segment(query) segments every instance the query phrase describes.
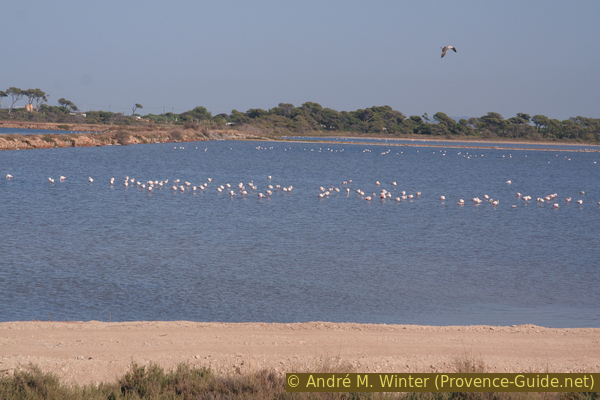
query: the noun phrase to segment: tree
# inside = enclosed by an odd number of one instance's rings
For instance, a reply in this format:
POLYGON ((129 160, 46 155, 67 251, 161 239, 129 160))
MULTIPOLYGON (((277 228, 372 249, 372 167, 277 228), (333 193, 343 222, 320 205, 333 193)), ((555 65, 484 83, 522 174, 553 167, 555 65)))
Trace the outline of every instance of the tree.
POLYGON ((250 122, 250 118, 245 114, 234 109, 231 113, 230 115, 230 119, 233 124, 237 125, 241 125, 250 122))
POLYGON ((207 120, 212 120, 212 116, 210 112, 206 108, 202 106, 198 106, 191 110, 180 114, 180 119, 183 121, 191 121, 195 122, 207 120))
POLYGON ((312 102, 305 102, 300 108, 306 113, 315 121, 319 124, 321 124, 322 118, 323 108, 320 104, 312 102))
POLYGON ((78 109, 76 105, 70 101, 64 98, 60 98, 57 103, 62 107, 65 114, 70 111, 73 112, 78 111, 78 109))
POLYGON ((524 120, 526 122, 524 123, 529 123, 531 119, 530 115, 525 113, 517 113, 517 117, 518 117, 524 120))
POLYGON ((47 102, 48 101, 46 93, 42 91, 39 89, 35 89, 36 91, 35 103, 35 108, 37 112, 39 112, 42 105, 42 104, 47 102))
POLYGON ((40 106, 45 102, 47 102, 47 98, 46 93, 38 88, 34 89, 29 89, 22 91, 23 96, 27 97, 27 102, 33 109, 33 104, 35 101, 35 108, 39 113, 40 106))
POLYGON ((133 116, 138 108, 140 109, 143 109, 143 106, 141 104, 137 103, 133 106, 133 110, 132 114, 133 116))
POLYGON ((281 110, 282 114, 280 115, 290 118, 294 109, 295 108, 293 104, 287 103, 279 103, 278 106, 281 110))
POLYGON ((541 132, 542 129, 547 127, 549 122, 549 118, 543 115, 534 115, 531 119, 531 120, 535 125, 537 128, 538 132, 541 132))
POLYGON ((444 125, 446 129, 452 133, 455 133, 456 127, 456 123, 452 118, 448 117, 445 113, 441 112, 437 112, 433 117, 440 125, 440 126, 444 125))
POLYGON ((420 116, 416 116, 414 115, 409 117, 409 120, 416 124, 422 124, 423 122, 422 118, 420 116))
POLYGON ((363 125, 364 132, 367 132, 368 128, 368 124, 371 119, 373 118, 374 114, 373 110, 369 108, 365 109, 360 109, 355 112, 356 117, 360 119, 364 124, 363 125))
POLYGON ((245 114, 251 119, 257 119, 262 117, 268 114, 267 111, 266 111, 262 109, 259 108, 255 109, 249 109, 245 114))
POLYGON ((335 110, 328 108, 324 108, 322 115, 322 125, 324 125, 325 129, 330 130, 339 130, 343 123, 343 119, 340 113, 335 110))
POLYGON ((469 121, 463 118, 459 120, 458 124, 456 126, 456 130, 458 134, 465 135, 470 135, 474 134, 472 129, 469 125, 469 121))
POLYGON ((8 97, 7 93, 3 91, 0 91, 0 109, 2 109, 3 108, 2 103, 2 98, 4 97, 8 97))
POLYGON ((6 92, 12 99, 12 103, 9 109, 9 114, 11 113, 15 103, 23 97, 23 91, 19 88, 14 87, 10 87, 6 92))
POLYGON ((480 128, 486 129, 493 133, 498 134, 503 134, 506 123, 503 118, 501 114, 493 112, 488 112, 486 116, 482 116, 479 120, 480 128))

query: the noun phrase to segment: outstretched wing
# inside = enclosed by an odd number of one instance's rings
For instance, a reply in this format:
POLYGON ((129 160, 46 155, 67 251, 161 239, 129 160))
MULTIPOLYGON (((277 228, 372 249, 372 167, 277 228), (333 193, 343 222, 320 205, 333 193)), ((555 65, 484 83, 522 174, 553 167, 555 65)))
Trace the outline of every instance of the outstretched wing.
POLYGON ((448 49, 452 49, 455 52, 457 52, 455 48, 452 46, 446 46, 442 48, 442 53, 441 57, 443 58, 445 56, 448 49))

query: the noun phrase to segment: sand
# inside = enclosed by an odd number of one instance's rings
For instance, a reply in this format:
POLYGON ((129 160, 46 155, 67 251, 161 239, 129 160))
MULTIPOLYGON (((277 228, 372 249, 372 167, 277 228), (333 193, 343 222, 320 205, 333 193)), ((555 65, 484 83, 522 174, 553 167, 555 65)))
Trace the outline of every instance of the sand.
POLYGON ((466 359, 484 363, 487 372, 600 372, 600 328, 557 329, 526 325, 507 327, 481 326, 451 326, 447 327, 314 322, 289 324, 263 323, 202 323, 182 321, 164 322, 34 322, 0 322, 0 376, 11 375, 15 370, 31 363, 56 374, 64 381, 71 384, 84 384, 114 381, 125 373, 133 361, 142 366, 152 362, 168 369, 184 362, 194 366, 209 366, 217 373, 232 374, 267 369, 280 373, 317 371, 334 367, 351 372, 454 372, 458 361, 466 359))

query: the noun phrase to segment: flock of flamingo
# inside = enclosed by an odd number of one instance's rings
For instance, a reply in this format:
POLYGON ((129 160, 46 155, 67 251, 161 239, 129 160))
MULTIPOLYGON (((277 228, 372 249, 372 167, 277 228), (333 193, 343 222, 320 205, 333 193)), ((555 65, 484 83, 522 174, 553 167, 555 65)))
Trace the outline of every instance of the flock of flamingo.
MULTIPOLYGON (((365 195, 363 190, 357 188, 356 193, 366 201, 371 201, 378 198, 383 201, 391 200, 393 196, 391 192, 385 189, 381 189, 378 196, 374 191, 372 194, 365 195)), ((319 188, 318 199, 326 198, 332 193, 337 193, 342 192, 340 188, 333 186, 326 188, 322 186, 319 188)), ((493 199, 488 194, 483 195, 484 201, 477 196, 471 199, 475 205, 481 204, 485 201, 494 206, 498 206, 500 202, 498 199, 493 199)), ((400 196, 393 198, 397 202, 404 200, 408 200, 419 199, 422 193, 420 190, 413 194, 408 194, 402 189, 400 196)), ((558 197, 556 193, 536 198, 536 203, 550 202, 558 197)), ((518 192, 514 194, 520 199, 529 203, 533 197, 524 195, 518 192)), ((350 188, 345 187, 352 183, 352 179, 348 181, 343 181, 342 184, 344 191, 347 195, 350 195, 350 188)), ((457 203, 460 207, 465 205, 465 199, 459 199, 457 203)), ((439 198, 440 202, 445 202, 446 198, 443 194, 439 198)), ((581 198, 574 203, 582 206, 583 202, 581 198)), ((559 204, 555 202, 552 208, 560 208, 559 204)), ((570 203, 573 198, 567 197, 565 202, 570 203)), ((382 184, 377 180, 374 185, 378 187, 382 184)), ((390 183, 393 187, 397 186, 397 182, 390 183)), ((512 183, 509 179, 506 184, 510 185, 512 183)), ((584 190, 579 193, 584 196, 584 190)), ((510 206, 516 208, 516 203, 510 206)), ((600 205, 600 201, 596 204, 600 205)))
MULTIPOLYGON (((183 182, 179 179, 174 179, 169 187, 169 179, 163 180, 152 180, 142 181, 126 176, 122 184, 125 188, 134 187, 150 193, 156 190, 170 188, 173 193, 196 192, 206 192, 213 179, 208 177, 205 182, 195 185, 188 181, 183 182)), ((220 195, 228 195, 232 197, 240 196, 244 197, 255 195, 259 198, 269 198, 277 192, 290 195, 294 187, 291 185, 271 184, 272 176, 267 176, 268 183, 265 190, 259 191, 253 180, 245 184, 241 182, 234 186, 229 183, 214 185, 214 190, 220 195)), ((382 188, 380 180, 373 183, 380 193, 373 192, 367 193, 360 188, 354 190, 358 197, 368 202, 373 201, 378 198, 382 201, 393 200, 397 202, 419 200, 423 192, 417 191, 413 194, 409 194, 404 190, 400 190, 394 194, 397 185, 397 181, 391 182, 392 191, 382 188)), ((320 186, 317 195, 317 199, 327 199, 333 195, 345 194, 350 197, 351 192, 350 185, 354 182, 351 180, 342 181, 340 188, 332 184, 328 187, 320 186)), ((553 208, 559 208, 557 192, 536 198, 537 204, 552 203, 553 208)), ((475 197, 470 200, 475 206, 485 202, 497 207, 501 200, 492 198, 485 193, 482 199, 475 197)), ((517 192, 514 196, 527 204, 533 200, 531 196, 517 192)), ((467 203, 462 198, 457 201, 458 206, 463 206, 467 203)), ((115 178, 111 177, 108 183, 112 188, 115 184, 115 178)), ((442 195, 438 197, 442 203, 446 202, 446 197, 442 195)), ((58 182, 66 182, 67 178, 61 175, 58 182)), ((572 197, 565 197, 565 203, 570 204, 572 197)), ((6 180, 12 180, 14 175, 6 174, 6 180)), ((49 177, 48 182, 53 185, 56 179, 49 177)), ((584 200, 580 199, 574 202, 581 206, 584 200)), ((88 183, 93 184, 95 179, 88 177, 88 183)), ((509 185, 513 183, 509 179, 505 184, 509 185)), ((581 196, 585 195, 585 191, 580 191, 581 196)), ((512 204, 512 208, 518 207, 516 204, 512 204)), ((600 206, 600 202, 596 203, 600 206)))

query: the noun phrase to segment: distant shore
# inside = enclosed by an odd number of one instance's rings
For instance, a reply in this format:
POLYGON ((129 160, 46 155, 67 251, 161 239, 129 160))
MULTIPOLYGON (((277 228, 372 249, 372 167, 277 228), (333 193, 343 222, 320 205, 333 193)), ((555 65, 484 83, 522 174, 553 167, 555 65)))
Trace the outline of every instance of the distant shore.
MULTIPOLYGON (((444 142, 443 147, 470 148, 488 148, 516 150, 544 150, 543 148, 511 147, 502 147, 503 144, 526 146, 528 145, 545 146, 576 146, 580 147, 589 146, 597 147, 597 149, 589 150, 584 150, 574 149, 569 151, 583 151, 600 152, 600 143, 577 142, 565 141, 542 141, 520 140, 501 138, 482 138, 470 136, 462 136, 450 139, 443 136, 439 137, 422 135, 411 135, 404 137, 374 136, 348 135, 330 135, 321 134, 317 135, 289 135, 287 141, 294 141, 294 137, 310 137, 317 141, 338 144, 342 144, 350 142, 354 139, 361 140, 393 140, 414 141, 419 143, 410 144, 404 143, 400 144, 394 143, 367 143, 375 145, 414 146, 419 146, 440 147, 440 145, 434 144, 425 144, 419 142, 444 142), (343 142, 335 141, 328 141, 323 139, 334 138, 346 139, 348 140, 343 142), (482 146, 464 146, 456 143, 482 144, 482 146), (490 146, 490 144, 495 144, 498 146, 490 146)), ((295 140, 298 142, 307 142, 304 140, 295 140)))
MULTIPOLYGON (((342 143, 367 144, 352 142, 353 139, 362 140, 366 139, 379 140, 400 140, 415 141, 415 143, 368 143, 374 145, 440 147, 440 144, 429 144, 426 142, 444 142, 443 147, 470 148, 487 148, 516 150, 556 150, 550 146, 600 146, 594 143, 557 141, 553 142, 491 138, 487 139, 464 136, 453 138, 411 135, 406 137, 372 136, 355 135, 350 133, 346 136, 322 133, 302 135, 290 135, 288 139, 257 130, 248 132, 231 129, 208 129, 188 128, 178 125, 157 125, 137 126, 117 125, 113 126, 82 124, 38 123, 11 121, 0 121, 0 128, 29 129, 56 131, 64 131, 64 133, 30 134, 0 134, 0 150, 16 150, 48 148, 81 147, 151 143, 162 143, 213 140, 265 140, 307 142, 302 140, 294 140, 294 136, 308 136, 321 143, 344 144, 342 143), (325 140, 331 137, 347 139, 343 142, 325 140), (501 146, 504 144, 526 146, 518 148, 501 146), (527 144, 539 146, 549 146, 547 149, 542 147, 528 148, 527 144), (470 143, 469 147, 456 143, 470 143), (497 145, 490 147, 490 142, 497 145), (483 144, 477 147, 472 144, 483 144)), ((599 149, 567 149, 562 151, 600 152, 599 149)))
POLYGON ((15 369, 31 363, 56 374, 65 381, 81 384, 112 381, 126 372, 133 361, 143 366, 151 362, 170 369, 184 362, 194 366, 206 366, 218 373, 233 374, 267 369, 278 373, 321 370, 325 367, 333 367, 350 372, 455 372, 456 365, 464 360, 483 364, 487 372, 600 372, 600 328, 580 328, 558 329, 527 325, 507 327, 485 326, 426 326, 316 322, 298 323, 219 323, 179 321, 144 321, 113 323, 93 321, 85 322, 32 322, 0 322, 0 374, 11 375, 15 369))
POLYGON ((60 124, 8 123, 0 121, 0 128, 32 129, 54 131, 64 131, 64 133, 30 134, 24 133, 0 134, 0 150, 17 150, 80 147, 95 147, 99 146, 181 142, 212 140, 266 140, 270 139, 259 134, 237 131, 228 129, 218 130, 211 130, 187 129, 182 126, 165 126, 161 125, 151 126, 112 126, 77 124, 64 125, 60 124))
MULTIPOLYGON (((454 148, 477 149, 485 149, 531 151, 556 151, 557 149, 550 146, 575 146, 582 147, 586 144, 561 143, 553 142, 521 142, 501 141, 503 142, 476 140, 441 140, 429 138, 408 139, 400 138, 386 138, 381 140, 391 139, 402 140, 414 140, 416 143, 380 143, 352 142, 353 137, 349 137, 347 141, 342 142, 329 140, 323 140, 315 139, 314 143, 345 144, 350 144, 359 145, 357 144, 371 145, 409 147, 435 147, 454 148), (503 144, 514 144, 524 146, 530 145, 545 146, 549 147, 511 147, 503 146, 503 144), (466 143, 481 143, 481 146, 471 145, 463 145, 457 144, 457 142, 466 143), (446 142, 443 144, 430 144, 426 142, 446 142), (482 145, 487 142, 487 145, 482 145)), ((600 145, 594 145, 590 144, 589 146, 595 146, 599 149, 560 149, 560 151, 581 152, 600 152, 600 145)), ((302 140, 295 140, 292 138, 285 141, 299 143, 309 143, 312 141, 302 140)), ((364 137, 359 139, 380 139, 376 138, 364 137)))

